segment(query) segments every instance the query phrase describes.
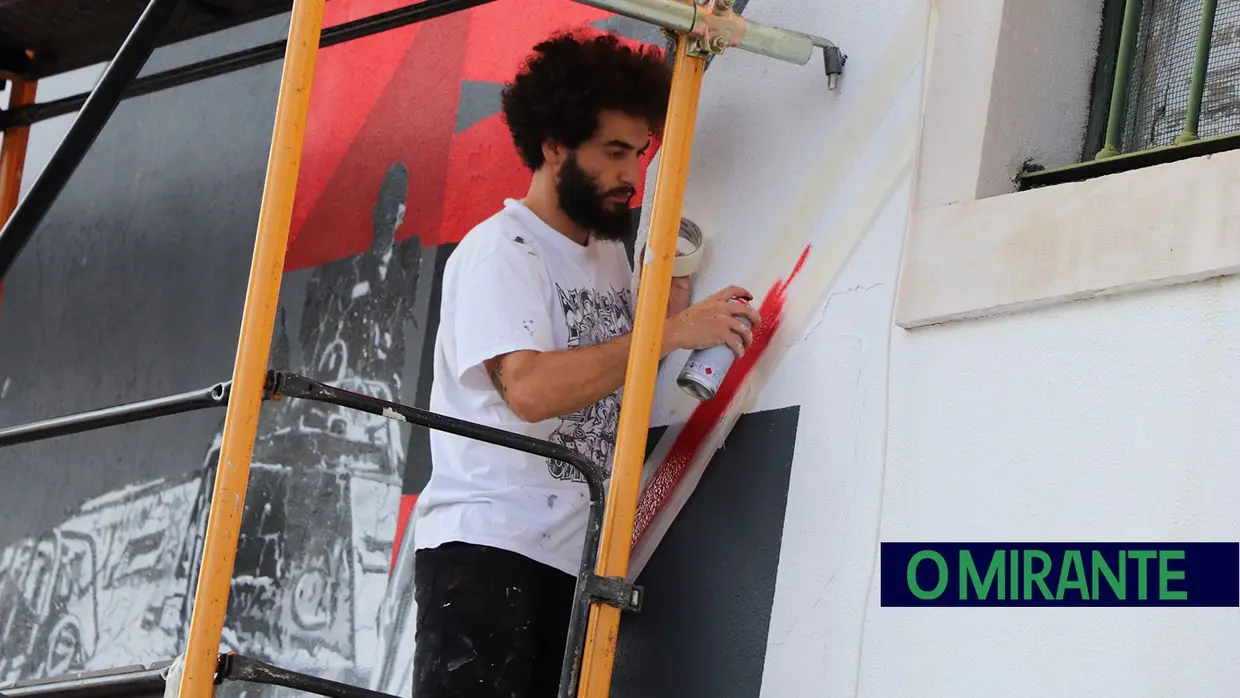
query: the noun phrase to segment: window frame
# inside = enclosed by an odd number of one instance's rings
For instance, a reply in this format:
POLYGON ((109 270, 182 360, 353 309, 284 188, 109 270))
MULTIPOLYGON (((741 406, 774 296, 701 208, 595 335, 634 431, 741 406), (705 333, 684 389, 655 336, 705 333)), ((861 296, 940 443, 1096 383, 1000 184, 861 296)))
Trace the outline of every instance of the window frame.
POLYGON ((1109 113, 1109 89, 1100 98, 1098 85, 1108 85, 1116 69, 1119 34, 1115 12, 1122 16, 1125 0, 1099 0, 1085 12, 1076 0, 999 0, 984 10, 950 2, 941 3, 935 44, 928 47, 923 124, 899 278, 894 325, 907 330, 1031 311, 1078 301, 1190 283, 1240 273, 1240 227, 1240 198, 1226 194, 1240 188, 1240 134, 1095 160, 1039 171, 1036 185, 1011 174, 1028 151, 1067 162, 1100 149, 1109 113), (1038 71, 1057 79, 1031 84, 1038 71), (1039 52, 1050 44, 1058 52, 1048 56, 1039 52))

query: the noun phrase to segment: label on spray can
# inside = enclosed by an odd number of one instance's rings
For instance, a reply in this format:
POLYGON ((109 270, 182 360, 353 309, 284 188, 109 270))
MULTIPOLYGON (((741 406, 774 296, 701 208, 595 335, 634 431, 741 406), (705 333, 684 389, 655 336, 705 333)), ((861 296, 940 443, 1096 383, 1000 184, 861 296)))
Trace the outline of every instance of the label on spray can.
MULTIPOLYGON (((720 344, 715 346, 693 351, 689 357, 677 378, 677 385, 700 402, 714 398, 730 367, 737 357, 731 348, 726 344, 720 344)), ((743 316, 734 316, 749 327, 751 323, 743 316)), ((745 303, 744 298, 732 297, 731 302, 745 303)))

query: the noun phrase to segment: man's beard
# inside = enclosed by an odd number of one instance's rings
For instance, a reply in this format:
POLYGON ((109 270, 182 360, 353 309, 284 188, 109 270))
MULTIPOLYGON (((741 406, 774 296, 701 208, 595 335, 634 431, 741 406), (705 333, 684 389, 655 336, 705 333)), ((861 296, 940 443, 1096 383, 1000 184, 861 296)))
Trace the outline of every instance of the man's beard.
POLYGON ((633 188, 625 186, 612 189, 606 192, 599 191, 597 179, 580 167, 574 154, 569 156, 561 168, 557 189, 560 206, 572 221, 590 232, 592 237, 603 240, 622 240, 632 235, 632 222, 628 202, 635 193, 633 188), (627 197, 618 209, 610 209, 605 202, 606 198, 613 195, 621 195, 627 197))

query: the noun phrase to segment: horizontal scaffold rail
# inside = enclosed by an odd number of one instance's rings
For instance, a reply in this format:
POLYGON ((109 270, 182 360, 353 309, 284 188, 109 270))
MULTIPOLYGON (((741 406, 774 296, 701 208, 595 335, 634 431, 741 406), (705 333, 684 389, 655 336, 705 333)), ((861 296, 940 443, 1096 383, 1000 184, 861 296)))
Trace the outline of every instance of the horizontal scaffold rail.
MULTIPOLYGON (((601 487, 606 476, 599 466, 575 451, 562 445, 467 421, 368 395, 335 387, 294 373, 273 370, 268 372, 262 399, 298 398, 327 403, 470 438, 568 463, 580 471, 587 481, 601 487)), ((204 409, 228 406, 232 382, 225 381, 203 389, 72 414, 0 429, 0 448, 204 409)))
MULTIPOLYGON (((177 665, 175 659, 161 662, 17 682, 9 686, 0 686, 0 694, 6 698, 163 698, 169 677, 177 665)), ((388 694, 278 667, 240 654, 220 654, 217 659, 216 684, 229 681, 285 687, 330 698, 396 698, 388 694)))
MULTIPOLYGON (((581 568, 577 578, 576 599, 570 618, 570 629, 563 667, 564 673, 574 673, 580 661, 591 603, 602 602, 623 610, 636 611, 641 609, 642 589, 621 578, 600 577, 594 570, 603 523, 606 473, 601 466, 566 446, 340 388, 293 373, 272 370, 267 373, 262 399, 267 401, 286 398, 303 399, 329 404, 489 443, 566 463, 582 474, 589 492, 590 505, 581 568)), ((231 381, 206 388, 163 397, 82 412, 0 429, 0 448, 200 410, 227 406, 231 395, 231 381)), ((4 698, 15 698, 18 694, 5 690, 4 698)), ((74 698, 100 698, 93 694, 79 696, 74 698)))
MULTIPOLYGON (((794 63, 807 63, 815 47, 823 48, 825 69, 832 88, 846 60, 834 43, 820 37, 746 21, 738 14, 727 21, 728 35, 733 38, 724 42, 742 49, 794 63)), ((135 79, 123 92, 121 99, 145 95, 280 60, 285 56, 287 38, 135 79)), ((320 48, 326 48, 491 3, 496 0, 423 0, 414 4, 325 28, 321 33, 320 48)), ((582 4, 643 21, 668 29, 721 36, 722 32, 712 26, 713 16, 699 13, 696 5, 670 0, 574 0, 582 4)), ((79 111, 91 94, 82 93, 46 102, 0 110, 0 131, 24 126, 79 111)))
MULTIPOLYGON (((122 94, 122 99, 144 95, 280 60, 285 56, 287 38, 160 72, 133 80, 122 94)), ((320 48, 333 46, 490 3, 496 0, 423 0, 414 4, 326 28, 321 33, 320 48)), ((0 130, 24 126, 77 111, 84 105, 91 93, 83 93, 46 102, 0 111, 0 130)))

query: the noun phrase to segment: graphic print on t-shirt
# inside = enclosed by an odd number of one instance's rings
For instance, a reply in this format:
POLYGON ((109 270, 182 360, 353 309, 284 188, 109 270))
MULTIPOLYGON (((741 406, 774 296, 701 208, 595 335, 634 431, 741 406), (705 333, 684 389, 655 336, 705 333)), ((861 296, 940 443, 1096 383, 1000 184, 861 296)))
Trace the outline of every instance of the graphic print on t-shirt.
MULTIPOLYGON (((555 284, 568 330, 568 349, 604 343, 632 329, 633 307, 631 289, 626 288, 604 292, 589 288, 579 288, 566 292, 560 285, 555 284)), ((566 446, 589 458, 605 470, 610 471, 610 459, 618 426, 622 388, 577 412, 561 418, 560 424, 548 437, 551 442, 566 446)), ((584 483, 584 478, 573 466, 555 459, 547 459, 549 473, 557 479, 584 483)))

